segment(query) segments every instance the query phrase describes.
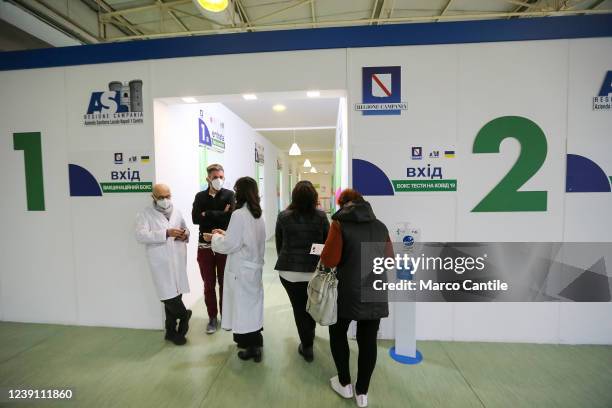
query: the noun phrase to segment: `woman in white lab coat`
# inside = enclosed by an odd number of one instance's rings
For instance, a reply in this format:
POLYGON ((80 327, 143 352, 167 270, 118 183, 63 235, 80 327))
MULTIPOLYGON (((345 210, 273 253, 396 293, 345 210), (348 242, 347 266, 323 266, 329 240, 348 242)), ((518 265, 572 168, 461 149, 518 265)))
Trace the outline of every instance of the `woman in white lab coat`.
POLYGON ((222 327, 227 330, 232 330, 234 340, 242 350, 238 354, 239 358, 246 360, 253 358, 256 363, 261 361, 263 342, 261 331, 263 330, 263 291, 262 274, 264 259, 266 232, 256 180, 249 177, 242 177, 236 181, 234 188, 236 195, 236 209, 232 214, 227 231, 213 230, 211 234, 203 234, 204 239, 211 242, 212 251, 228 255, 225 268, 223 302, 222 327))

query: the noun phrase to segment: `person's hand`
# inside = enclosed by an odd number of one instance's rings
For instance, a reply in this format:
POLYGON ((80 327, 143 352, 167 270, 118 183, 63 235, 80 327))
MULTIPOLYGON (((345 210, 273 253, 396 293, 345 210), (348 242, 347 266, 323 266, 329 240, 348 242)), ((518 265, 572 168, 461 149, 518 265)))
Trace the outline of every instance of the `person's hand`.
POLYGON ((212 234, 216 234, 225 235, 225 231, 221 229, 213 229, 212 232, 212 234))
POLYGON ((212 239, 212 235, 214 234, 210 233, 202 233, 202 238, 203 236, 204 241, 210 242, 212 239))
POLYGON ((183 229, 182 229, 182 233, 177 239, 181 241, 187 241, 188 237, 187 230, 183 229))
POLYGON ((231 208, 231 205, 229 204, 227 204, 224 209, 224 212, 228 212, 231 208))
POLYGON ((177 238, 183 235, 184 231, 184 230, 176 228, 171 228, 167 229, 167 236, 177 238))

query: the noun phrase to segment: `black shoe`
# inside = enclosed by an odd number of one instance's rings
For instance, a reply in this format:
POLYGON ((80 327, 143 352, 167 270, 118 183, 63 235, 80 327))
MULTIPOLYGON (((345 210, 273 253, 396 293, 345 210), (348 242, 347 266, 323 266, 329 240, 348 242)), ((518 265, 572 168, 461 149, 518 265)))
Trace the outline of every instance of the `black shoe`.
POLYGON ((192 311, 191 310, 187 310, 186 317, 184 318, 179 320, 179 322, 177 332, 179 336, 184 337, 185 337, 186 334, 189 328, 189 321, 192 315, 192 311))
POLYGON ((261 362, 262 358, 262 348, 260 347, 253 347, 251 346, 246 348, 246 350, 240 351, 237 354, 240 359, 244 360, 248 360, 252 358, 257 363, 261 362))
POLYGON ((311 347, 304 347, 301 343, 298 348, 298 353, 303 357, 305 361, 310 362, 314 361, 314 357, 313 348, 311 347))
POLYGON ((185 337, 184 336, 180 336, 177 334, 172 341, 175 345, 180 346, 185 345, 187 341, 185 337))
POLYGON ((170 341, 174 344, 178 346, 182 346, 182 345, 186 344, 186 339, 184 336, 180 336, 179 333, 166 331, 165 340, 170 341))

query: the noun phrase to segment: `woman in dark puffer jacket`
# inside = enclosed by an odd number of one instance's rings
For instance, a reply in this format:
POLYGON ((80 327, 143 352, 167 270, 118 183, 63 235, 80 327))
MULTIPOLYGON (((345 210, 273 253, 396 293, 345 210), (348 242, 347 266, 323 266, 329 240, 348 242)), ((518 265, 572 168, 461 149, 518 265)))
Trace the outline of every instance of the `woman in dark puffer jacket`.
POLYGON ((292 201, 288 208, 278 215, 275 234, 278 259, 275 268, 280 273, 280 280, 288 295, 291 303, 300 340, 298 351, 306 361, 310 362, 314 359, 313 348, 316 323, 306 311, 307 293, 308 282, 311 278, 318 262, 319 256, 309 254, 313 243, 324 244, 329 230, 329 222, 325 213, 317 209, 318 195, 312 183, 308 181, 299 181, 292 191, 292 201))
POLYGON ((337 267, 338 289, 337 323, 329 326, 330 346, 338 375, 330 379, 331 388, 344 398, 355 398, 358 407, 367 407, 367 397, 370 380, 376 364, 377 354, 377 335, 381 318, 388 317, 388 303, 384 295, 384 301, 368 302, 361 302, 361 293, 368 280, 362 281, 362 243, 369 243, 374 248, 366 256, 393 257, 393 250, 386 226, 377 219, 369 203, 356 190, 346 189, 339 195, 338 202, 341 208, 332 217, 332 225, 321 256, 321 263, 328 267, 337 267), (347 339, 347 330, 352 320, 357 322, 356 337, 359 351, 357 380, 353 391, 349 368, 349 347, 347 339))

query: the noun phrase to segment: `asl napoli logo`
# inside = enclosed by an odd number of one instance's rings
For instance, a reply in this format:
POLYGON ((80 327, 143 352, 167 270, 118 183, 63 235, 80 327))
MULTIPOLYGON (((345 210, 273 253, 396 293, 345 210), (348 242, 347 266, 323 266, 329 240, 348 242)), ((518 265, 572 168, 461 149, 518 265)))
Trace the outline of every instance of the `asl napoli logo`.
POLYGON ((598 95, 593 97, 593 110, 612 110, 612 71, 607 71, 602 84, 599 91, 598 95))
POLYGON ((400 115, 402 110, 407 110, 407 103, 401 101, 401 66, 389 66, 385 67, 362 67, 362 97, 363 103, 354 104, 357 111, 362 111, 363 115, 400 115))
POLYGON ((126 83, 118 81, 109 82, 107 91, 92 91, 86 113, 83 117, 83 123, 87 126, 110 125, 139 124, 143 123, 143 104, 142 91, 143 81, 137 79, 126 83))

